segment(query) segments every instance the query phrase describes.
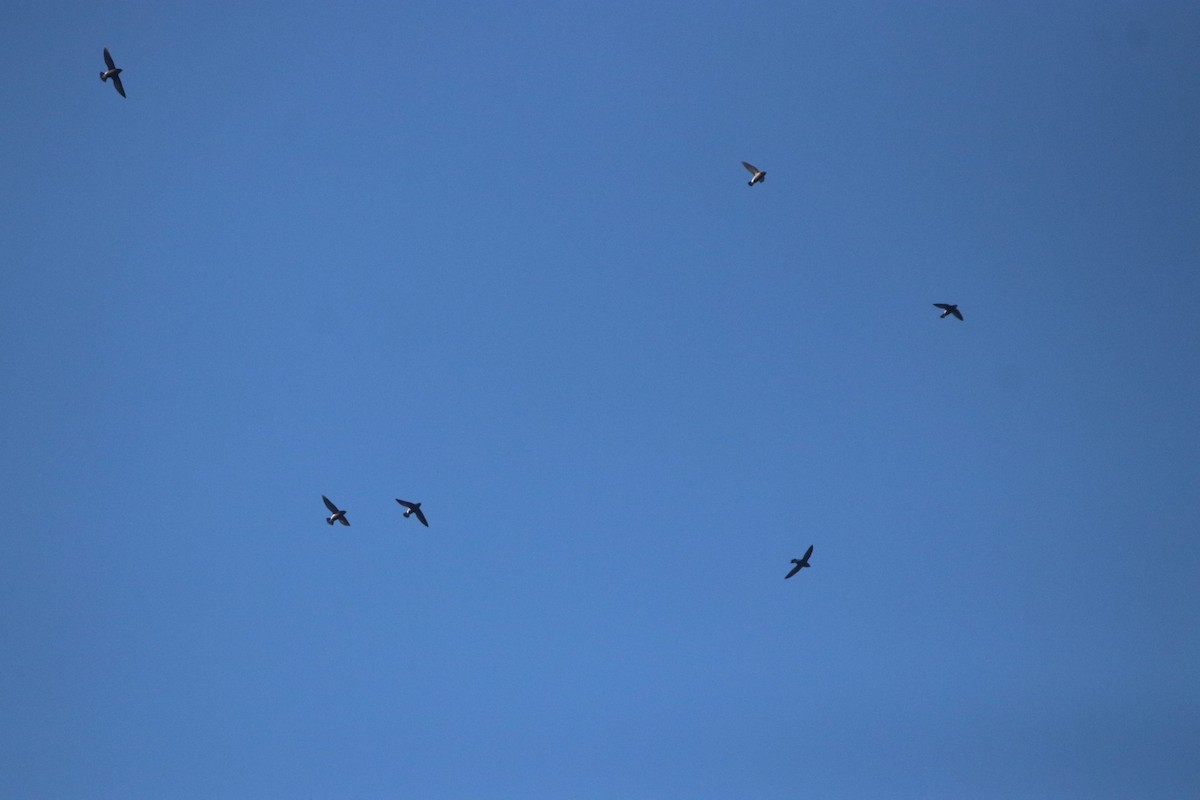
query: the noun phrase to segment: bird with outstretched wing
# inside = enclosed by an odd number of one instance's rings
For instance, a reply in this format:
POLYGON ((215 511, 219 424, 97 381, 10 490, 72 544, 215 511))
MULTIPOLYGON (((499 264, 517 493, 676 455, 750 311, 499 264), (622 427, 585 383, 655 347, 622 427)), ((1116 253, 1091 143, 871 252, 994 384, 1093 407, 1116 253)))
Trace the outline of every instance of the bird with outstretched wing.
POLYGON ((413 503, 396 498, 396 502, 405 508, 404 517, 408 517, 413 514, 425 527, 430 527, 421 509, 421 503, 413 503))
POLYGON ((107 69, 100 73, 100 78, 103 82, 111 79, 116 90, 122 97, 126 97, 122 82, 119 75, 123 70, 116 67, 107 47, 103 48, 103 56, 107 69))
POLYGON ((340 509, 332 502, 326 496, 322 495, 322 499, 325 505, 331 514, 326 520, 328 524, 332 526, 335 521, 339 522, 344 526, 351 526, 346 517, 346 511, 340 509))
POLYGON ((814 548, 811 544, 801 559, 792 559, 791 563, 796 564, 784 578, 788 579, 792 577, 804 568, 812 566, 808 563, 810 557, 812 554, 814 548))

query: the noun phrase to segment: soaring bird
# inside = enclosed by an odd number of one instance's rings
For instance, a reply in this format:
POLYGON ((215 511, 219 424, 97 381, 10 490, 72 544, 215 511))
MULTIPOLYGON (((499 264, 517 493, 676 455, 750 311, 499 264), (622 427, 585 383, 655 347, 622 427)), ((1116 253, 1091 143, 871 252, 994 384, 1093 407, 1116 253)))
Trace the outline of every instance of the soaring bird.
POLYGON ((332 526, 336 520, 345 526, 351 525, 346 518, 346 511, 340 509, 332 502, 326 496, 322 495, 322 499, 325 505, 332 514, 326 520, 328 524, 332 526))
POLYGON ((119 74, 124 70, 116 67, 108 49, 105 47, 103 51, 103 57, 107 67, 105 71, 100 72, 100 78, 103 82, 111 79, 116 90, 122 97, 126 96, 119 74))
POLYGON ((421 503, 413 503, 396 498, 396 502, 406 509, 403 515, 406 519, 411 515, 415 514, 417 518, 424 526, 429 527, 428 523, 425 516, 421 510, 421 503))
POLYGON ((944 311, 940 316, 940 318, 944 318, 949 315, 952 315, 961 321, 963 317, 956 304, 937 303, 933 303, 934 306, 944 311))
POLYGON ((760 170, 747 162, 743 161, 742 164, 752 175, 752 177, 748 183, 748 186, 752 186, 765 180, 766 173, 760 170))
POLYGON ((808 563, 814 547, 810 545, 802 559, 792 559, 791 563, 796 564, 785 577, 785 579, 789 579, 799 572, 801 569, 812 566, 808 563))

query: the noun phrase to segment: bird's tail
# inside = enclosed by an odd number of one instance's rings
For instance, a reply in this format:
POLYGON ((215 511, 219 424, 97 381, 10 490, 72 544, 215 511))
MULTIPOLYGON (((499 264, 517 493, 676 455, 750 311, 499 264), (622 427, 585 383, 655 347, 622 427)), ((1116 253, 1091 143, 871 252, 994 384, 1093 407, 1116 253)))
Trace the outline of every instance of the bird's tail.
POLYGON ((326 521, 331 527, 334 523, 334 519, 331 515, 326 521))
POLYGON ((106 78, 104 70, 99 73, 99 76, 102 82, 106 82, 106 78))

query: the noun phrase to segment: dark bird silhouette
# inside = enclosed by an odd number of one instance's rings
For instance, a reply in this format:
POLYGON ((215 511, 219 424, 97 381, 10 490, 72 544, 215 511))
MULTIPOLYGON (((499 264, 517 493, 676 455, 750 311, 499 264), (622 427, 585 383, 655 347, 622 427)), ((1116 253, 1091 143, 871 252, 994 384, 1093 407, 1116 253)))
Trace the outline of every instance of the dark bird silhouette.
POLYGON ((765 172, 758 169, 747 162, 743 161, 742 164, 752 175, 752 177, 748 183, 748 186, 753 186, 754 184, 763 182, 766 176, 765 172))
POLYGON ((940 318, 944 318, 949 315, 952 315, 961 321, 963 317, 956 304, 934 303, 933 305, 938 308, 943 310, 943 312, 940 316, 940 318))
POLYGON ((796 564, 785 577, 785 579, 789 579, 799 572, 800 570, 812 566, 808 563, 814 547, 810 545, 802 559, 792 559, 791 563, 796 564))
POLYGON ((406 509, 403 515, 406 519, 411 515, 415 514, 417 518, 425 527, 429 527, 428 523, 425 516, 421 510, 421 503, 413 503, 396 498, 396 502, 406 509))
POLYGON ((329 525, 333 525, 336 520, 345 526, 351 525, 346 518, 346 511, 340 509, 323 494, 322 499, 325 505, 332 514, 326 520, 329 525))
POLYGON ((100 79, 104 82, 111 78, 113 84, 116 90, 122 97, 126 96, 119 74, 124 70, 116 67, 112 58, 107 48, 103 49, 103 57, 107 67, 105 71, 100 72, 100 79))

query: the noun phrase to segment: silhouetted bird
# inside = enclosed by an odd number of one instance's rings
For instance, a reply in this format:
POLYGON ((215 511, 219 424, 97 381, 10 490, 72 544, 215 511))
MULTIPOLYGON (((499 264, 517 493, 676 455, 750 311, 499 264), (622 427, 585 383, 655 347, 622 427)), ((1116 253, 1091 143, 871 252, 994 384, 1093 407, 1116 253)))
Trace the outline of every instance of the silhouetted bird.
POLYGON ((938 308, 943 310, 943 312, 940 316, 940 318, 944 318, 949 315, 952 315, 961 321, 963 317, 957 306, 953 304, 939 303, 934 303, 933 305, 938 308))
POLYGON ((126 96, 119 74, 124 70, 116 67, 112 58, 107 48, 104 48, 103 55, 107 68, 105 71, 100 72, 100 78, 103 82, 111 79, 116 90, 122 97, 126 96))
POLYGON ((321 495, 325 505, 332 514, 326 520, 329 525, 333 525, 336 520, 345 526, 351 525, 346 518, 346 511, 338 509, 336 505, 325 496, 321 495))
POLYGON ((796 564, 785 577, 785 579, 789 579, 799 572, 800 570, 812 566, 808 563, 814 547, 810 545, 802 559, 792 559, 791 563, 796 564))
POLYGON ((395 501, 406 509, 403 515, 406 519, 411 515, 415 514, 417 518, 424 526, 429 527, 428 523, 421 509, 421 503, 412 503, 397 498, 395 501))
POLYGON ((766 178, 766 173, 757 169, 756 167, 743 160, 742 164, 752 175, 752 177, 748 183, 748 186, 752 186, 757 183, 761 183, 766 178))

